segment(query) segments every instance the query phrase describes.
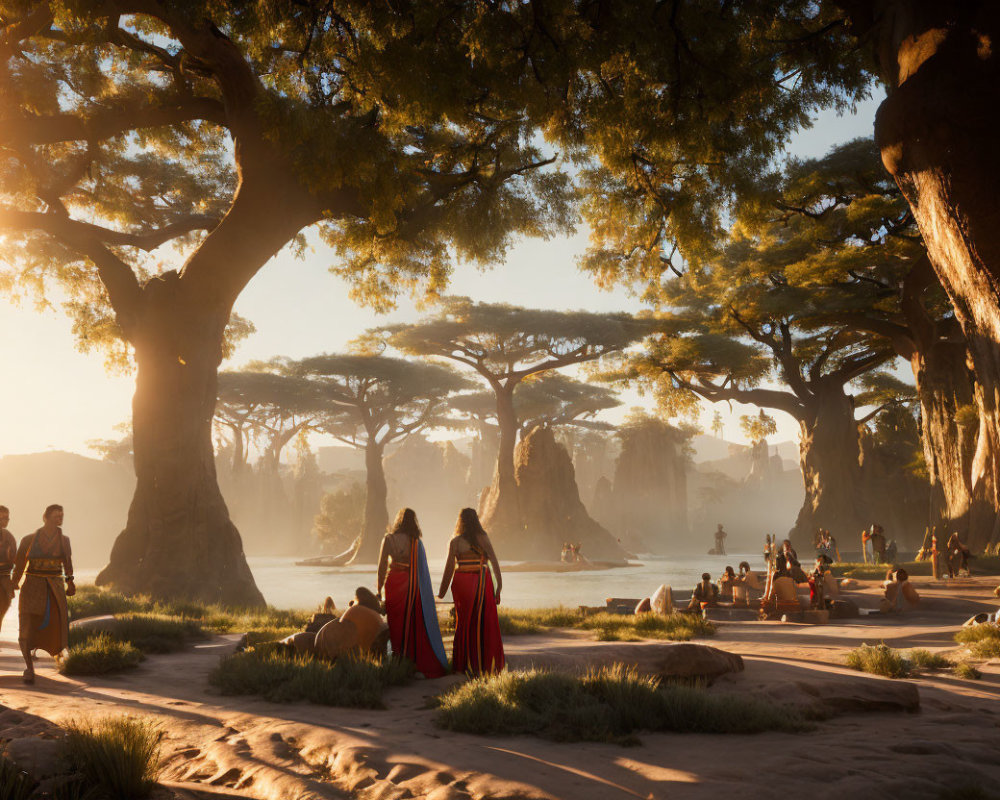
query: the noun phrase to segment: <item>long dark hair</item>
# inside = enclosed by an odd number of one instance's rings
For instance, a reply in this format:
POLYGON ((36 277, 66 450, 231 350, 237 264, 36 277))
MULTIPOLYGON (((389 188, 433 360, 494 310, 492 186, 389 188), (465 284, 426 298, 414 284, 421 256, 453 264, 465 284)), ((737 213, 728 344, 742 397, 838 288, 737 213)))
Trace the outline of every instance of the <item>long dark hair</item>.
POLYGON ((474 548, 479 549, 479 536, 486 536, 486 532, 482 526, 475 508, 465 508, 461 510, 455 529, 454 536, 463 538, 474 548))
POLYGON ((421 538, 421 531, 418 524, 415 512, 410 508, 403 508, 398 512, 397 516, 390 529, 390 534, 402 533, 407 535, 412 539, 417 539, 421 538))

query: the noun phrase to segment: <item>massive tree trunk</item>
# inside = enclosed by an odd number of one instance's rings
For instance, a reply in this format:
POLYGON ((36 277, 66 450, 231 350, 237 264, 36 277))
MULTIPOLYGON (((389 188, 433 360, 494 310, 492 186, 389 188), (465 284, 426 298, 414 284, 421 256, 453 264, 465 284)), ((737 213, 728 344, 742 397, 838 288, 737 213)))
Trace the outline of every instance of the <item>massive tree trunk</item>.
POLYGON ((480 514, 484 528, 500 540, 521 537, 524 529, 519 506, 514 459, 519 425, 513 403, 514 386, 496 388, 499 439, 496 468, 491 486, 481 501, 480 514))
POLYGON ((858 427, 854 415, 853 399, 845 393, 842 384, 813 382, 814 395, 807 404, 804 416, 800 420, 800 461, 805 491, 805 500, 790 535, 796 547, 806 548, 811 546, 817 528, 829 529, 838 538, 842 550, 849 549, 864 527, 872 521, 867 519, 864 507, 865 494, 861 485, 860 453, 858 427))
MULTIPOLYGON (((1000 452, 1000 206, 995 200, 1000 179, 1000 149, 995 146, 1000 123, 1000 104, 996 103, 1000 76, 1000 4, 990 0, 949 3, 938 0, 885 0, 880 6, 879 26, 876 44, 879 67, 889 95, 876 116, 875 133, 886 166, 906 196, 922 233, 931 261, 956 310, 957 317, 968 340, 978 386, 977 397, 981 414, 981 433, 973 485, 994 508, 998 507, 996 459, 986 455, 1000 452)), ((970 544, 977 549, 995 537, 995 530, 970 529, 970 544)))
POLYGON ((978 508, 973 516, 972 467, 979 424, 971 425, 969 420, 959 416, 960 409, 975 409, 975 401, 971 374, 967 366, 967 352, 965 342, 938 341, 924 351, 913 352, 911 361, 921 412, 921 439, 933 495, 929 524, 944 521, 950 531, 958 531, 965 541, 969 533, 972 517, 979 519, 986 509, 978 508))
POLYGON ((259 607, 265 603, 245 559, 240 534, 232 523, 217 483, 211 432, 223 332, 231 309, 206 305, 186 296, 177 274, 170 272, 147 283, 142 292, 142 313, 133 324, 132 337, 138 369, 133 408, 133 433, 137 485, 126 526, 114 544, 109 563, 97 578, 97 583, 131 593, 146 593, 155 597, 215 602, 235 607, 259 607))
POLYGON ((386 532, 389 524, 387 505, 387 486, 383 463, 384 445, 369 440, 365 453, 366 475, 366 495, 365 508, 359 545, 350 563, 357 564, 376 563, 382 539, 386 532))

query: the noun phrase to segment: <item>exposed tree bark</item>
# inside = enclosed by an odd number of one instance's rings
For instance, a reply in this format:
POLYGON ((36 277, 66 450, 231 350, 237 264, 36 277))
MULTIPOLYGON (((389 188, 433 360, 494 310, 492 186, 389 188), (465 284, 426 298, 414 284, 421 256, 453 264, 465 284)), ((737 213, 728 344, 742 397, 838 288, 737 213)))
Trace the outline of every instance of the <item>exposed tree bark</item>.
POLYGON ((137 486, 125 528, 115 542, 108 565, 99 575, 96 583, 161 598, 184 598, 241 607, 258 607, 265 604, 244 557, 241 540, 218 488, 211 434, 223 333, 230 311, 193 303, 185 296, 178 274, 171 272, 146 284, 140 297, 144 313, 129 326, 138 368, 133 408, 133 432, 137 486))
POLYGON ((855 419, 853 398, 845 393, 842 382, 833 381, 813 386, 813 397, 800 417, 800 463, 805 491, 805 500, 790 535, 797 547, 811 545, 816 528, 829 528, 843 542, 869 524, 863 510, 865 494, 862 489, 858 424, 855 419))
MULTIPOLYGON (((995 198, 1000 180, 1000 152, 995 143, 1000 124, 1000 105, 995 101, 1000 80, 1000 5, 990 0, 945 3, 934 0, 885 0, 874 5, 845 3, 859 37, 873 33, 878 67, 889 94, 876 115, 875 134, 886 166, 906 196, 922 234, 932 264, 950 298, 967 339, 978 384, 976 394, 981 416, 981 432, 972 484, 993 509, 1000 507, 995 453, 1000 452, 1000 207, 995 198)), ((996 524, 989 530, 978 526, 969 530, 969 544, 976 550, 995 539, 996 524)))
POLYGON ((366 478, 366 500, 360 540, 355 554, 350 563, 376 563, 382 539, 387 531, 389 522, 387 506, 387 484, 383 465, 384 445, 378 442, 371 436, 365 450, 366 478))
POLYGON ((481 500, 480 514, 484 527, 501 542, 520 537, 524 530, 518 499, 518 486, 515 476, 515 452, 519 425, 513 401, 513 395, 516 384, 511 382, 506 386, 495 385, 499 439, 496 467, 491 485, 481 500))

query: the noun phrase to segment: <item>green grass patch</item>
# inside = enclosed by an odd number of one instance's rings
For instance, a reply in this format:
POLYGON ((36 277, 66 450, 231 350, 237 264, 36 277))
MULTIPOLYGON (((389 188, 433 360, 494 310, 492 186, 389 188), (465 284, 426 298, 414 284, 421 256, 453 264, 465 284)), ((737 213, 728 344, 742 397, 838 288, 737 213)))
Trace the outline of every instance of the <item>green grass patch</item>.
POLYGON ((232 609, 217 605, 186 601, 157 601, 144 595, 129 596, 92 585, 81 585, 74 596, 68 599, 71 620, 90 616, 140 614, 196 621, 202 630, 217 633, 246 632, 251 643, 282 638, 303 628, 311 612, 282 610, 271 607, 263 609, 232 609))
POLYGON ((306 656, 288 655, 283 648, 265 645, 224 657, 209 676, 209 683, 226 695, 257 695, 273 702, 293 702, 303 700, 322 705, 356 708, 380 709, 385 707, 382 697, 386 688, 405 684, 413 680, 414 666, 408 662, 389 659, 380 660, 370 656, 342 657, 332 663, 306 656))
POLYGON ((161 767, 160 751, 162 731, 155 722, 128 716, 108 718, 94 722, 68 725, 67 730, 66 747, 68 756, 75 769, 81 773, 88 784, 99 787, 103 795, 114 800, 131 800, 147 797, 155 786, 161 767))
POLYGON ((713 636, 716 630, 712 623, 698 616, 677 613, 665 616, 656 614, 626 615, 600 613, 586 616, 575 610, 560 607, 535 609, 501 609, 499 613, 500 628, 504 636, 515 635, 538 634, 552 628, 564 628, 593 631, 601 641, 637 641, 643 639, 686 641, 697 636, 713 636))
POLYGON ((866 643, 847 654, 846 663, 849 668, 892 678, 903 678, 909 675, 911 668, 910 663, 897 652, 883 643, 872 645, 866 643))
POLYGON ((37 782, 9 758, 0 753, 0 799, 5 800, 28 800, 37 786, 37 782))
POLYGON ((970 652, 974 657, 983 659, 1000 658, 1000 625, 989 623, 984 623, 960 629, 955 635, 955 639, 958 643, 967 645, 970 652))
POLYGON ((797 710, 749 696, 709 694, 704 688, 661 684, 656 678, 637 675, 634 669, 618 665, 577 676, 540 670, 512 671, 470 679, 436 698, 435 725, 448 730, 487 735, 530 735, 557 741, 588 741, 637 744, 637 732, 754 733, 766 731, 803 731, 812 726, 797 710))
POLYGON ((907 654, 906 659, 914 669, 928 669, 932 670, 945 669, 953 666, 953 662, 945 656, 925 649, 913 649, 907 654))
POLYGON ((971 680, 978 680, 982 678, 982 673, 975 667, 971 664, 966 662, 961 662, 954 665, 952 669, 954 675, 960 679, 971 680))
MULTIPOLYGON (((131 612, 119 615, 105 626, 103 632, 115 640, 129 643, 145 654, 159 654, 176 652, 185 648, 192 641, 206 638, 206 634, 197 620, 181 619, 160 614, 142 613, 131 612)), ((71 649, 95 637, 95 631, 70 627, 69 644, 71 649)))
MULTIPOLYGON (((932 576, 932 566, 930 560, 918 561, 896 562, 892 564, 866 564, 862 562, 842 562, 832 565, 832 572, 837 577, 845 577, 868 580, 883 580, 889 567, 903 567, 910 576, 932 576)), ((969 562, 973 575, 991 575, 1000 574, 1000 556, 990 556, 980 555, 973 558, 969 562)), ((947 568, 942 563, 942 574, 947 574, 947 568)))
POLYGON ((59 661, 59 672, 68 675, 101 675, 124 671, 137 667, 144 657, 141 651, 129 642, 124 642, 114 638, 105 633, 100 633, 70 647, 66 656, 59 661))

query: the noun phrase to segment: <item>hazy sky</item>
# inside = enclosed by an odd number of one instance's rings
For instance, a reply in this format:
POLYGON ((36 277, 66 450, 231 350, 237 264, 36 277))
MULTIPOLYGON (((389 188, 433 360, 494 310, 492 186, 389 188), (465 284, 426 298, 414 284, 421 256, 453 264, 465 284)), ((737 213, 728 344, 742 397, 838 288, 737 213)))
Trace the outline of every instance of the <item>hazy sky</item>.
MULTIPOLYGON (((129 419, 134 378, 106 374, 101 354, 82 354, 75 349, 69 320, 57 309, 38 312, 30 302, 18 307, 0 300, 0 341, 4 360, 0 376, 0 455, 56 449, 88 454, 87 440, 120 437, 114 426, 129 419)), ((243 342, 225 368, 235 368, 250 360, 278 355, 297 357, 338 350, 366 328, 392 321, 407 321, 419 316, 407 298, 401 298, 399 310, 389 315, 378 315, 351 302, 343 282, 328 272, 331 254, 318 248, 299 261, 284 253, 272 261, 254 278, 237 303, 236 311, 254 322, 258 332, 243 342)), ((576 266, 576 258, 586 247, 585 231, 573 237, 548 241, 524 240, 510 252, 507 262, 483 273, 468 265, 457 268, 449 291, 481 300, 506 302, 535 307, 604 311, 640 309, 639 303, 624 291, 602 292, 576 266)), ((821 115, 813 128, 798 135, 791 152, 802 157, 820 155, 835 143, 871 134, 877 100, 862 104, 854 116, 821 115)), ((726 423, 725 438, 740 442, 739 417, 749 409, 718 404, 726 423)), ((798 438, 797 424, 787 416, 775 411, 780 431, 771 441, 798 438)), ((626 407, 644 402, 633 394, 627 394, 626 407)), ((706 426, 712 417, 707 403, 701 421, 706 426)), ((612 422, 621 417, 623 411, 609 415, 612 422)))

